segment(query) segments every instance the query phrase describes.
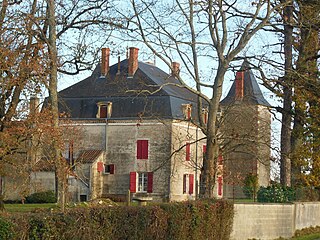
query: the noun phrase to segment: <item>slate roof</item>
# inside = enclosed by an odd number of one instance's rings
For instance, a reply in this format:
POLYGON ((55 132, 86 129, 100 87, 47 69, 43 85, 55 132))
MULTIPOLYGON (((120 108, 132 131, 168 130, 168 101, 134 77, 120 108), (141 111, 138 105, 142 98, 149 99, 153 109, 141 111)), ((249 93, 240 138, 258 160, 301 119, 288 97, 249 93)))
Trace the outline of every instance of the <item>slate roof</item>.
POLYGON ((111 119, 136 119, 139 115, 146 118, 184 119, 181 106, 183 104, 190 103, 196 107, 192 107, 194 112, 193 116, 196 116, 197 96, 185 88, 179 86, 179 81, 174 77, 166 73, 157 67, 153 65, 141 62, 138 63, 138 68, 133 77, 127 77, 128 67, 128 61, 127 59, 120 62, 120 73, 118 73, 118 64, 111 65, 107 77, 101 76, 100 64, 96 67, 91 76, 59 92, 59 111, 68 113, 72 119, 89 119, 96 118, 98 102, 112 102, 112 114, 111 119))
MULTIPOLYGON (((244 60, 244 61, 240 69, 240 71, 244 71, 244 96, 242 100, 243 102, 256 105, 271 106, 268 102, 264 97, 262 93, 255 77, 251 69, 250 64, 247 60, 244 60)), ((236 82, 234 81, 227 95, 220 103, 222 105, 226 105, 233 104, 236 100, 235 101, 236 87, 236 82)))
POLYGON ((96 161, 99 156, 103 153, 103 150, 85 150, 81 151, 76 161, 78 161, 82 163, 92 163, 96 161))

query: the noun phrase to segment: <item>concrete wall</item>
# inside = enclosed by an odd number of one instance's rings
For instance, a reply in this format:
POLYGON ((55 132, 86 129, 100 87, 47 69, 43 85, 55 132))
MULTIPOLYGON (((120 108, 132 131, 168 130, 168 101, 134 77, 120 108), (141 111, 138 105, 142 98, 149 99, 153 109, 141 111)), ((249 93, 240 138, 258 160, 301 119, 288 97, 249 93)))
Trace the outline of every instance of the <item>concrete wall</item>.
POLYGON ((302 203, 296 204, 295 213, 295 222, 296 230, 298 230, 311 226, 320 226, 320 203, 318 202, 305 202, 307 203, 302 203))
POLYGON ((316 203, 306 203, 284 204, 235 204, 235 213, 233 226, 233 230, 231 236, 231 240, 258 239, 264 240, 275 239, 280 237, 289 238, 293 236, 296 230, 308 227, 320 225, 320 202, 316 203))

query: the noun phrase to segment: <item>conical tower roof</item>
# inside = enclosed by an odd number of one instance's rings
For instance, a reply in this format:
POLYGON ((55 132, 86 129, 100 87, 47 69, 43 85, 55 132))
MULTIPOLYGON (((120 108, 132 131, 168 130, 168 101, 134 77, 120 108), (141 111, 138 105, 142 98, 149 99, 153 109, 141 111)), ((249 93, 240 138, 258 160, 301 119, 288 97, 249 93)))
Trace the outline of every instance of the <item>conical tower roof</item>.
POLYGON ((239 71, 240 72, 244 72, 243 77, 243 96, 241 99, 237 98, 236 94, 237 96, 236 90, 237 86, 236 81, 234 81, 226 97, 221 101, 221 105, 229 105, 235 103, 236 101, 240 101, 245 102, 249 104, 261 105, 266 106, 271 106, 268 102, 264 97, 259 86, 255 77, 251 69, 250 64, 247 59, 245 59, 239 71))

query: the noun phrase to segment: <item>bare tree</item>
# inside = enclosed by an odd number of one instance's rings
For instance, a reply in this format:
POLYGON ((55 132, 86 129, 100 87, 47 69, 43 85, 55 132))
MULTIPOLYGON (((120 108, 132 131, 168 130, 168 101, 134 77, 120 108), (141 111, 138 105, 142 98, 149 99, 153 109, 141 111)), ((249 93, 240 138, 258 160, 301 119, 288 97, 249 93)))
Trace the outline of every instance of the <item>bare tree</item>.
POLYGON ((178 58, 183 64, 183 69, 185 73, 184 79, 192 80, 192 83, 183 81, 181 75, 177 77, 183 87, 187 88, 198 95, 198 111, 199 126, 207 137, 207 150, 202 172, 204 183, 199 191, 202 197, 213 197, 216 177, 219 145, 218 139, 217 118, 225 75, 232 65, 234 61, 238 60, 243 51, 258 31, 268 24, 275 11, 280 9, 280 4, 273 5, 267 0, 259 0, 251 2, 228 1, 222 0, 196 1, 192 0, 186 1, 174 1, 163 3, 152 1, 145 1, 131 0, 134 16, 129 23, 130 33, 135 40, 140 40, 158 57, 169 66, 178 58), (204 105, 208 105, 208 124, 204 123, 201 116, 204 105), (209 68, 209 74, 205 74, 209 68))

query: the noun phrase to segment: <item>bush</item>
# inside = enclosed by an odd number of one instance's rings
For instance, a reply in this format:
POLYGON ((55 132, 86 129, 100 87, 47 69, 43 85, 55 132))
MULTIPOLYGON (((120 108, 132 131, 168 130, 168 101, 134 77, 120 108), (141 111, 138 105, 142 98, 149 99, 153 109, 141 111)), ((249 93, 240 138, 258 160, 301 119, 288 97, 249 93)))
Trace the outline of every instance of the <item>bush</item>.
POLYGON ((278 185, 271 185, 273 186, 264 187, 260 187, 260 188, 257 195, 258 202, 265 202, 282 203, 291 202, 295 200, 296 196, 294 188, 289 187, 285 187, 278 185))
POLYGON ((258 176, 255 174, 251 174, 251 173, 247 175, 244 180, 244 184, 243 191, 246 196, 246 197, 250 198, 254 200, 256 200, 257 194, 257 192, 259 188, 258 180, 258 176))
POLYGON ((8 240, 13 238, 13 233, 12 224, 1 218, 0 219, 0 238, 1 240, 5 240, 8 239, 8 240))
POLYGON ((26 202, 29 203, 55 203, 57 200, 55 195, 53 191, 47 191, 45 192, 40 192, 34 193, 30 195, 26 198, 26 202))
POLYGON ((50 212, 52 213, 32 213, 20 215, 10 219, 14 224, 17 235, 16 239, 20 239, 27 235, 29 239, 66 239, 70 240, 75 239, 79 240, 90 239, 99 239, 118 240, 122 239, 133 240, 172 240, 177 239, 181 240, 198 239, 213 239, 225 240, 229 239, 232 228, 233 216, 233 204, 226 201, 219 201, 208 200, 204 201, 196 201, 180 203, 174 203, 146 206, 119 206, 105 207, 105 206, 69 209, 64 213, 50 212))

